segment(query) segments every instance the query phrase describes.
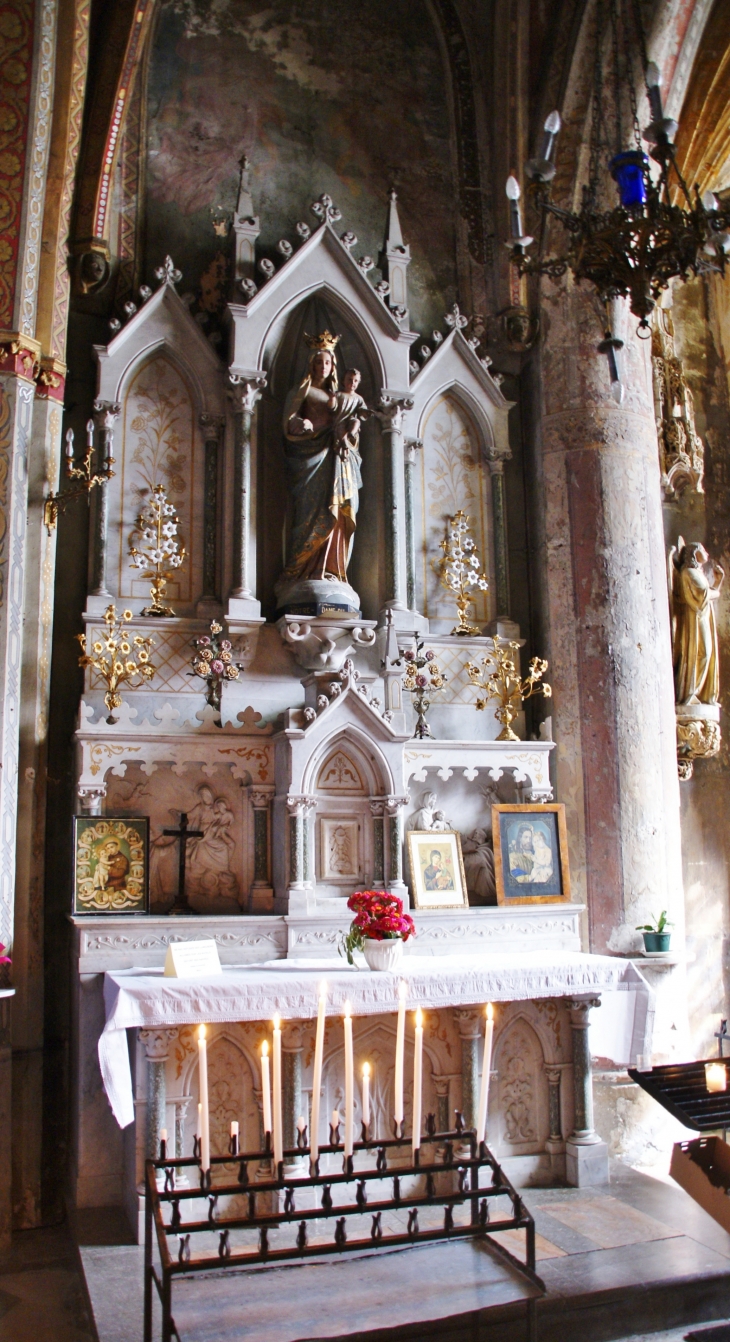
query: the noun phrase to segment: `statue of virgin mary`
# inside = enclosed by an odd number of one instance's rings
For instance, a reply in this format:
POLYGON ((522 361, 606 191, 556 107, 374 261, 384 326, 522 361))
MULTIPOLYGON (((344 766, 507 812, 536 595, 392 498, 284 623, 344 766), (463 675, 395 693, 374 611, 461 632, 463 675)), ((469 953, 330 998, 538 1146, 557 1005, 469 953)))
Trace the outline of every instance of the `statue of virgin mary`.
POLYGON ((362 484, 359 439, 361 421, 369 412, 357 390, 361 375, 357 369, 346 370, 343 390, 339 391, 335 352, 339 338, 326 331, 317 337, 304 336, 312 352, 306 376, 287 396, 283 420, 287 482, 292 505, 292 520, 288 535, 286 566, 275 587, 279 608, 318 615, 320 605, 357 612, 360 601, 346 580, 356 527, 359 493, 362 484))

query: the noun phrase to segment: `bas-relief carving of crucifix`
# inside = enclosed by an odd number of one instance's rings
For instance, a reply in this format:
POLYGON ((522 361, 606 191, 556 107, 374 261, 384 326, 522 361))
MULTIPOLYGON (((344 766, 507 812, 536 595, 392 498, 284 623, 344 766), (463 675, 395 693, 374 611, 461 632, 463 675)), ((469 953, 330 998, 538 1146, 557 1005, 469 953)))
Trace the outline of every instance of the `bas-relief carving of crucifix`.
POLYGON ((166 836, 177 838, 180 844, 179 857, 178 891, 173 904, 168 911, 168 915, 192 914, 196 912, 189 904, 185 888, 186 880, 187 842, 192 838, 204 837, 204 831, 196 831, 188 829, 188 817, 187 813, 182 812, 180 816, 180 826, 179 830, 165 829, 161 832, 166 836))

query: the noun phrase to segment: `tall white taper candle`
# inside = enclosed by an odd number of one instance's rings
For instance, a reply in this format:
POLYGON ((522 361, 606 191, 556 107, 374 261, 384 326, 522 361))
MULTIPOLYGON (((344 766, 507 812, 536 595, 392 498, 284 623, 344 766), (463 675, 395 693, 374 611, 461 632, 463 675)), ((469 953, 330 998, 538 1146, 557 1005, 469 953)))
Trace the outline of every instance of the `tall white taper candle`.
POLYGON ((319 1132, 324 1036, 325 1030, 326 997, 327 986, 324 980, 320 985, 313 1070, 310 1133, 310 1158, 312 1162, 317 1162, 319 1151, 319 1132))
POLYGON ((200 1163, 202 1172, 207 1172, 210 1167, 209 1105, 208 1087, 206 1026, 201 1024, 198 1031, 199 1067, 200 1132, 200 1163))
POLYGON ((420 1006, 416 1012, 414 1051, 412 1145, 413 1153, 420 1148, 421 1140, 422 1105, 422 1063, 423 1041, 423 1016, 420 1006))
POLYGON ((370 1122, 370 1063, 364 1062, 362 1070, 362 1121, 366 1128, 369 1128, 370 1122))
POLYGON ((347 1001, 344 1007, 344 1039, 345 1061, 345 1131, 344 1152, 346 1158, 353 1155, 354 1130, 354 1067, 351 1004, 347 1001))
POLYGON ((399 999, 397 1023, 394 1086, 394 1116, 397 1123, 402 1124, 404 1115, 403 1092, 405 1033, 405 1004, 407 993, 407 984, 402 980, 399 984, 399 999))
POLYGON ((263 1040, 261 1047, 262 1100, 264 1133, 271 1134, 272 1130, 271 1097, 269 1051, 269 1041, 263 1040))
POLYGON ((486 1140, 486 1131, 488 1107, 488 1100, 493 1038, 493 1005, 489 1003, 486 1009, 486 1019, 484 1053, 479 1103, 477 1129, 477 1139, 480 1143, 486 1140))
POLYGON ((280 1015, 276 1013, 273 1019, 273 1143, 275 1164, 278 1170, 279 1163, 283 1160, 283 1128, 282 1105, 282 1081, 281 1026, 280 1015))

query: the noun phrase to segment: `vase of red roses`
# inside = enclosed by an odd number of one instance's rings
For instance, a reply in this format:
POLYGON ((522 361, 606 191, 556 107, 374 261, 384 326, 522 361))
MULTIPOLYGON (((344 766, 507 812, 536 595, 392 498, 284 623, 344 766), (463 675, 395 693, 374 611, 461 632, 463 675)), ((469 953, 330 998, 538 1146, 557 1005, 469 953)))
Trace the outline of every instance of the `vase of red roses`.
POLYGON ((363 953, 370 970, 395 971, 402 956, 404 942, 417 933, 411 917, 403 912, 403 904, 401 899, 385 891, 355 892, 348 900, 348 907, 355 915, 348 932, 344 937, 340 951, 344 949, 349 964, 354 964, 353 953, 357 949, 363 953))

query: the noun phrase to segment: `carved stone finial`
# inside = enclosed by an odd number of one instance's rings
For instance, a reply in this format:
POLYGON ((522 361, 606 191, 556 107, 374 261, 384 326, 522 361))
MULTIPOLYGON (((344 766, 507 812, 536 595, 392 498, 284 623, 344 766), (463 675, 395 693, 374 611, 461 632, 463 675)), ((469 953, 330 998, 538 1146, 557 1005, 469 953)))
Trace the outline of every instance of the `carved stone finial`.
POLYGON ((174 288, 183 278, 181 271, 175 267, 174 263, 171 257, 167 255, 164 260, 163 264, 155 270, 154 275, 160 281, 161 285, 170 285, 174 288))
POLYGON ((468 324, 468 318, 461 313, 458 304, 455 303, 449 313, 445 314, 444 318, 444 322, 450 329, 461 330, 468 324))
POLYGON ((358 259, 356 263, 358 267, 365 276, 374 268, 374 261, 372 257, 368 255, 364 255, 358 259))
POLYGON ((321 223, 333 223, 339 221, 342 217, 341 211, 335 206, 331 197, 327 193, 323 193, 317 201, 313 202, 310 206, 311 212, 319 219, 321 223))
POLYGON ((403 314, 396 317, 403 325, 408 321, 407 270, 411 260, 409 247, 404 243, 397 205, 397 195, 395 190, 391 189, 389 196, 388 221, 384 251, 381 258, 381 268, 389 284, 390 302, 391 309, 396 309, 403 314))

